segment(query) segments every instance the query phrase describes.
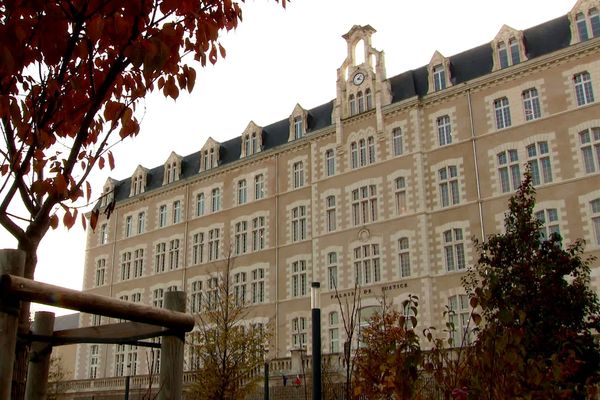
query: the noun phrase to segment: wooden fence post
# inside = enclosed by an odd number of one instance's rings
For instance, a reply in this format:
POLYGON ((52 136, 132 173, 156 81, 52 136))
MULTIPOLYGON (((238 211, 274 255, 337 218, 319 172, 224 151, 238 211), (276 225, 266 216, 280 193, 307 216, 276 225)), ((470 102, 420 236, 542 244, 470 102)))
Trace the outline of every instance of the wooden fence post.
MULTIPOLYGON (((52 349, 52 345, 47 342, 40 342, 34 341, 31 345, 25 394, 25 400, 45 400, 47 396, 49 368, 52 349)), ((35 313, 32 331, 33 335, 39 335, 50 336, 53 334, 55 314, 51 312, 40 311, 35 313)))
MULTIPOLYGON (((0 292, 0 399, 9 399, 11 396, 11 390, 17 333, 20 306, 20 302, 13 297, 4 297, 0 292)), ((24 272, 25 258, 25 252, 14 249, 2 249, 0 252, 0 274, 10 274, 18 276, 23 276, 24 272)))
MULTIPOLYGON (((182 398, 183 382, 183 365, 184 343, 185 334, 183 331, 175 336, 163 336, 161 348, 160 363, 159 400, 179 400, 182 398)), ((185 292, 181 291, 171 291, 165 293, 165 298, 164 300, 165 308, 174 311, 185 312, 186 304, 186 299, 185 292)))

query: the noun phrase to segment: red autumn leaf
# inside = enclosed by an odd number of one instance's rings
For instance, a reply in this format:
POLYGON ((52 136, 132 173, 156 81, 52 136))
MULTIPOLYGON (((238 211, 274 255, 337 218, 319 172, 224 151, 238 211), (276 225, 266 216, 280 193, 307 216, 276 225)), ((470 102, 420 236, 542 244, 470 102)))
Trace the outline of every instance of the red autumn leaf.
POLYGON ((56 229, 58 226, 58 224, 59 220, 57 215, 56 214, 52 214, 54 215, 50 216, 49 221, 50 226, 52 229, 56 229))
POLYGON ((112 171, 115 167, 115 163, 113 153, 110 151, 107 152, 108 156, 109 166, 112 171))
POLYGON ((97 225, 99 215, 99 211, 98 209, 94 209, 90 214, 90 228, 91 226, 92 230, 96 230, 95 229, 97 225))

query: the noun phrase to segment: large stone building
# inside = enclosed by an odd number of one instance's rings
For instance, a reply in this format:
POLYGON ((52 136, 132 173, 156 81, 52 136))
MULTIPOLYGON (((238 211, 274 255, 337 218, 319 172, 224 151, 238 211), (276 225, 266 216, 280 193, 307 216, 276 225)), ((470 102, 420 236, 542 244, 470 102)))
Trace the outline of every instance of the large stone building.
MULTIPOLYGON (((337 98, 310 110, 297 105, 286 118, 263 127, 250 122, 242 134, 221 144, 210 137, 199 150, 183 157, 172 152, 164 164, 150 169, 139 166, 128 179, 107 181, 100 207, 113 210, 108 220, 102 212, 96 232, 88 231, 84 287, 87 292, 160 306, 165 292, 174 288, 187 291, 190 312, 198 312, 201 296, 209 296, 215 284, 213 277, 232 253, 235 291, 250 304, 253 323, 272 322, 274 336, 268 357, 275 359, 290 357, 292 350, 306 345, 310 355, 310 315, 309 288, 312 281, 322 282, 323 353, 337 353, 345 339, 333 286, 343 298, 352 294, 356 282, 360 287, 362 309, 376 306, 383 292, 398 305, 412 293, 420 298, 419 324, 442 326, 445 307, 454 308, 458 327, 468 320, 467 302, 460 281, 467 267, 477 261, 471 238, 482 239, 501 230, 508 199, 518 186, 526 164, 530 165, 538 196, 536 214, 544 223, 544 233, 560 232, 566 244, 583 237, 588 254, 600 255, 600 7, 598 0, 578 0, 569 14, 522 31, 504 25, 490 42, 448 58, 436 51, 426 66, 388 78, 383 53, 371 46, 372 26, 354 26, 345 36, 349 52, 337 72, 337 98)), ((82 379, 147 374, 145 350, 113 345, 79 345, 75 377, 82 379)), ((84 326, 105 323, 100 317, 82 314, 80 324, 84 326)), ((600 268, 593 268, 593 286, 599 287, 600 268)))

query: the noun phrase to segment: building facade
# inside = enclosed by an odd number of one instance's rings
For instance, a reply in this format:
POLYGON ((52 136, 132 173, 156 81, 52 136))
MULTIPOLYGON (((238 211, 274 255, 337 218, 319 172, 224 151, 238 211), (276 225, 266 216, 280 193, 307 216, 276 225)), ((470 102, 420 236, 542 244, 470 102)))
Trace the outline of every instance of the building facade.
MULTIPOLYGON (((387 78, 383 52, 372 47, 371 38, 375 31, 371 26, 354 26, 345 36, 349 53, 337 72, 337 97, 308 111, 298 104, 287 118, 263 127, 251 122, 241 135, 221 144, 210 137, 198 152, 185 156, 172 153, 163 165, 149 169, 139 166, 129 178, 119 181, 108 179, 100 205, 100 217, 95 231, 88 230, 84 283, 84 291, 161 307, 166 290, 185 290, 189 299, 188 311, 197 312, 216 285, 214 278, 231 256, 235 293, 251 307, 251 323, 271 323, 274 334, 268 357, 280 359, 305 346, 310 355, 310 282, 321 281, 323 353, 339 353, 345 340, 336 291, 342 299, 352 297, 358 285, 363 318, 378 304, 382 295, 399 305, 411 294, 419 297, 419 325, 444 327, 447 306, 456 312, 456 341, 462 341, 462 327, 468 320, 468 303, 459 279, 478 257, 472 243, 502 230, 508 198, 516 191, 526 166, 530 165, 537 194, 536 216, 543 221, 544 235, 559 232, 567 245, 579 237, 586 240, 586 253, 600 256, 600 8, 598 0, 578 0, 569 14, 522 31, 504 25, 492 41, 448 58, 436 51, 426 66, 387 78)), ((79 345, 75 372, 78 379, 148 374, 147 351, 122 345, 79 345)), ((97 316, 81 314, 81 327, 109 322, 97 316)), ((600 289, 600 267, 593 267, 592 284, 600 289)))

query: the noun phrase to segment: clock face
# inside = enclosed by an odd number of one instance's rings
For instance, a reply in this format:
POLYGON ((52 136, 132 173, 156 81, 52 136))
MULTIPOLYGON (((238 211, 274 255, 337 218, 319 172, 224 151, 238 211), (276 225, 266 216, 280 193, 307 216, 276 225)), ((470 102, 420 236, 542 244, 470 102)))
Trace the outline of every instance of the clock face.
POLYGON ((358 85, 362 84, 365 78, 364 74, 360 72, 359 72, 355 74, 353 78, 353 83, 358 86, 358 85))

